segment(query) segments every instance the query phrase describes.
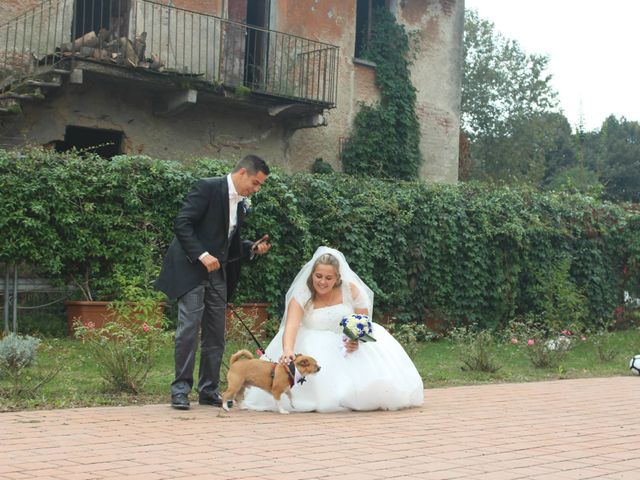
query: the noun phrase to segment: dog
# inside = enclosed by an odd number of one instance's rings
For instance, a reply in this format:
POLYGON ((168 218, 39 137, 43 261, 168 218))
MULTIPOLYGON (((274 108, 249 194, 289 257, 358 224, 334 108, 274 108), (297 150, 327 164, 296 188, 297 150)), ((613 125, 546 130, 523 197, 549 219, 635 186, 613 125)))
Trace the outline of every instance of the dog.
POLYGON ((297 381, 302 384, 305 380, 305 376, 317 373, 321 368, 313 357, 305 355, 296 354, 291 366, 278 363, 255 359, 252 353, 247 350, 240 350, 231 356, 229 369, 227 375, 228 388, 222 395, 222 405, 224 410, 229 411, 229 404, 234 402, 240 405, 244 395, 245 387, 250 386, 255 386, 270 393, 276 401, 281 415, 290 413, 281 404, 281 394, 286 394, 293 408, 291 389, 295 384, 295 369, 303 376, 297 381))

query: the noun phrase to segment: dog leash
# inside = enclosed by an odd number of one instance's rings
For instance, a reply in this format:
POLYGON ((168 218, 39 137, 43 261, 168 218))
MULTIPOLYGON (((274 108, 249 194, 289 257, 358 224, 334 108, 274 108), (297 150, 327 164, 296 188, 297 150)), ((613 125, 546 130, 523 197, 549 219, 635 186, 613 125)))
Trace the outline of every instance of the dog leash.
POLYGON ((238 256, 220 263, 220 266, 227 265, 247 258, 251 258, 255 255, 255 251, 253 249, 262 243, 267 242, 269 238, 268 234, 267 234, 253 244, 249 252, 249 253, 238 256))
MULTIPOLYGON (((212 283, 211 279, 209 279, 209 284, 211 289, 215 291, 218 296, 229 309, 249 334, 257 346, 261 356, 264 354, 265 350, 262 346, 259 341, 253 333, 245 323, 237 312, 233 307, 229 305, 226 299, 222 297, 221 293, 218 290, 212 283)), ((251 250, 249 254, 242 255, 226 261, 221 263, 221 267, 228 264, 248 257, 255 252, 252 251, 258 245, 266 241, 270 238, 266 235, 259 240, 253 244, 251 250)))

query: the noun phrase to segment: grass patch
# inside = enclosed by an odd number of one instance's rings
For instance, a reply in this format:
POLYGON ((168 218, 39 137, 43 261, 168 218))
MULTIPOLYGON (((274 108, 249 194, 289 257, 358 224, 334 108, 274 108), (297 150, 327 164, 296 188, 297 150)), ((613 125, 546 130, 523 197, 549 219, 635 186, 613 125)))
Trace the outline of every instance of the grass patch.
POLYGON ((629 330, 611 333, 611 346, 619 351, 619 355, 608 361, 600 360, 595 342, 591 339, 582 342, 579 338, 573 340, 573 345, 557 369, 539 369, 532 366, 524 350, 525 346, 508 343, 498 343, 495 348, 496 363, 502 367, 496 373, 488 373, 463 370, 464 364, 460 359, 456 344, 447 339, 421 345, 414 359, 416 366, 421 374, 426 388, 430 388, 487 383, 512 382, 525 382, 546 380, 629 375, 628 361, 635 354, 640 353, 640 330, 629 330))
MULTIPOLYGON (((599 360, 596 341, 588 338, 585 342, 574 338, 574 344, 557 369, 537 369, 532 366, 524 350, 525 346, 499 342, 495 348, 495 358, 500 369, 494 373, 484 373, 465 370, 456 345, 449 339, 420 344, 415 350, 414 361, 424 381, 425 389, 441 387, 504 382, 524 382, 545 380, 629 375, 628 362, 633 355, 640 353, 640 330, 634 329, 611 333, 611 345, 620 352, 612 361, 599 360)), ((161 350, 157 363, 151 372, 142 392, 136 396, 109 392, 89 354, 87 347, 77 340, 67 339, 43 339, 38 358, 43 365, 59 364, 62 368, 56 377, 42 388, 31 398, 13 398, 0 397, 0 411, 27 409, 63 408, 108 405, 124 405, 158 403, 168 403, 170 384, 173 378, 173 346, 171 342, 161 350)), ((240 348, 256 349, 251 344, 231 342, 226 346, 225 363, 230 355, 240 348)), ((0 377, 0 389, 6 385, 8 379, 0 377)))

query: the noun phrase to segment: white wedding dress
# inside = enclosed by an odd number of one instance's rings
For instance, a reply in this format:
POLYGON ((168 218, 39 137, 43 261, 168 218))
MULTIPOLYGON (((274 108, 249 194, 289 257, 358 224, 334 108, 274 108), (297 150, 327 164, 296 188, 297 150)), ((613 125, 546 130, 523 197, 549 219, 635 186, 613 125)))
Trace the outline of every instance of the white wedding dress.
MULTIPOLYGON (((322 368, 319 372, 306 378, 304 383, 294 385, 291 390, 294 407, 290 405, 288 399, 283 394, 282 403, 286 410, 304 412, 310 411, 331 412, 347 410, 394 410, 423 404, 423 382, 413 363, 402 347, 381 325, 373 324, 373 336, 377 342, 360 342, 356 352, 348 353, 344 350, 342 329, 339 325, 341 318, 354 312, 353 301, 348 298, 348 289, 343 289, 343 303, 315 309, 310 306, 306 311, 296 337, 295 352, 313 356, 322 368)), ((275 402, 270 394, 255 387, 249 387, 246 391, 243 407, 255 410, 278 410, 275 402)), ((282 355, 282 327, 267 348, 263 359, 277 361, 282 355)))

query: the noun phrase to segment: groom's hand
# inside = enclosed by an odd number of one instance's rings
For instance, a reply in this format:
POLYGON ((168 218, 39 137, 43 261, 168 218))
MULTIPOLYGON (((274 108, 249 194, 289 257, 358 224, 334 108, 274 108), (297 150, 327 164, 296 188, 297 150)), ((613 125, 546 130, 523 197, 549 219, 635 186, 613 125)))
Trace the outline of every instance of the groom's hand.
POLYGON ((262 238, 254 243, 251 248, 252 253, 260 255, 266 254, 270 250, 271 246, 269 242, 269 235, 265 234, 262 238))
POLYGON ((202 263, 205 267, 209 273, 210 273, 220 268, 220 264, 219 260, 215 257, 209 254, 207 254, 200 258, 201 263, 202 263))

